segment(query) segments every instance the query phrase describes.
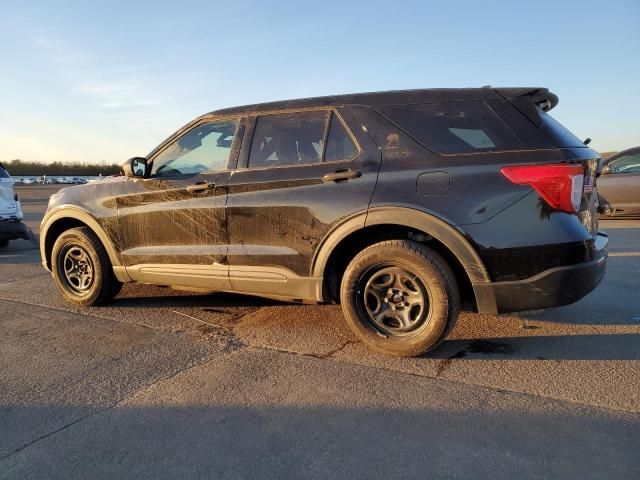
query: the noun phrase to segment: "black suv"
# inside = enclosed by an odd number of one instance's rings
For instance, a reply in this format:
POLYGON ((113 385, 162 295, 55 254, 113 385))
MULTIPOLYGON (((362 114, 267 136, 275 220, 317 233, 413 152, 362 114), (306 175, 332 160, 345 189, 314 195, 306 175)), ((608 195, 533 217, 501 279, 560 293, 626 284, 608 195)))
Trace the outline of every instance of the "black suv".
POLYGON ((452 329, 461 307, 493 314, 565 305, 576 301, 598 286, 606 271, 607 237, 597 231, 596 167, 600 156, 547 114, 559 99, 544 88, 475 88, 418 90, 357 94, 286 101, 219 110, 199 117, 168 138, 145 158, 135 156, 123 165, 124 176, 68 188, 52 196, 41 229, 41 260, 68 301, 93 306, 110 301, 125 282, 140 282, 205 292, 230 291, 296 302, 340 302, 347 321, 358 337, 375 350, 414 357, 436 346, 452 329))

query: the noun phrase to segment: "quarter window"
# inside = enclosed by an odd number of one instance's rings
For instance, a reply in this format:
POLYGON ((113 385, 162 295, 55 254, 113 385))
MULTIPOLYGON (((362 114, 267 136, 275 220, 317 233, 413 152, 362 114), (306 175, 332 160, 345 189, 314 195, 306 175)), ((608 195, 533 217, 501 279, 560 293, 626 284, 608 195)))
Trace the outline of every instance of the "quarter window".
POLYGON ((249 159, 249 167, 265 167, 310 164, 321 162, 324 148, 324 137, 329 111, 311 111, 298 113, 265 115, 257 118, 252 143, 249 159))
POLYGON ((357 152, 356 146, 342 123, 334 113, 331 119, 329 130, 325 155, 325 161, 346 160, 352 159, 356 156, 357 152))
POLYGON ((186 174, 194 174, 204 172, 216 172, 228 169, 228 163, 234 136, 237 128, 237 121, 233 120, 205 123, 194 128, 170 144, 153 160, 152 176, 163 177, 186 174))
POLYGON ((419 141, 428 148, 439 153, 471 153, 488 151, 517 149, 522 148, 522 143, 486 103, 479 101, 470 101, 466 102, 451 102, 428 104, 398 105, 381 107, 380 112, 419 141))

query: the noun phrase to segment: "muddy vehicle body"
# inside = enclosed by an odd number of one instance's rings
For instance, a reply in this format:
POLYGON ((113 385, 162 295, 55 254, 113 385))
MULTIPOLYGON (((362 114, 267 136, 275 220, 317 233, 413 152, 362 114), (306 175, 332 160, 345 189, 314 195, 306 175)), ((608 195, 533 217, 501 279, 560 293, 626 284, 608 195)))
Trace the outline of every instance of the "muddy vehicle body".
POLYGON ((605 275, 607 236, 598 232, 595 178, 599 156, 546 113, 557 104, 557 97, 544 88, 478 88, 395 91, 302 99, 219 110, 193 120, 144 157, 134 157, 123 165, 124 176, 63 189, 52 197, 41 228, 42 265, 50 270, 63 295, 71 301, 92 306, 110 301, 124 282, 140 282, 205 292, 230 291, 302 303, 341 303, 346 319, 359 338, 378 351, 405 356, 421 354, 438 345, 452 329, 461 308, 494 314, 558 306, 575 302, 594 289, 605 275))

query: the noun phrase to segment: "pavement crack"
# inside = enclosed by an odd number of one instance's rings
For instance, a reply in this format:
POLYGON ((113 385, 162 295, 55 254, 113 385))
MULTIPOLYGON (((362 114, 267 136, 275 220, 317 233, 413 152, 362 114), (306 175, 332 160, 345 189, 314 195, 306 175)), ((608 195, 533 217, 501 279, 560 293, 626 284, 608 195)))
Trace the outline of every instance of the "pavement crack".
POLYGON ((451 355, 447 358, 439 362, 436 368, 436 372, 432 378, 438 378, 443 371, 449 366, 454 359, 463 358, 467 356, 467 350, 463 349, 451 355))
POLYGON ((246 346, 242 340, 238 338, 233 329, 222 325, 216 324, 202 320, 194 316, 175 310, 170 310, 174 313, 184 316, 200 323, 199 329, 204 335, 212 334, 227 342, 223 348, 223 352, 228 353, 237 350, 246 346))
POLYGON ((343 350, 348 346, 356 344, 360 343, 359 342, 355 340, 349 340, 339 347, 323 355, 322 357, 325 358, 333 357, 336 353, 338 353, 343 350))
POLYGON ((52 436, 58 433, 62 432, 75 425, 81 422, 94 416, 105 412, 115 407, 118 404, 115 404, 100 410, 96 411, 89 414, 79 418, 59 428, 47 433, 40 436, 4 455, 0 457, 0 461, 8 458, 30 447, 35 444, 52 436))

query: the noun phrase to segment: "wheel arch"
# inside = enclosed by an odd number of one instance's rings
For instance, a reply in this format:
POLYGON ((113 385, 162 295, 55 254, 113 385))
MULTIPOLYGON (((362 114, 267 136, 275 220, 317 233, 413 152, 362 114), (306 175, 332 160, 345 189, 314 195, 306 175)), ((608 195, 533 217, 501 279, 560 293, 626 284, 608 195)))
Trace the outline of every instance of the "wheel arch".
POLYGON ((79 227, 86 227, 92 230, 104 246, 114 270, 116 277, 121 281, 127 281, 125 270, 121 265, 120 259, 117 251, 110 238, 97 220, 84 210, 74 206, 62 206, 50 212, 48 212, 42 222, 40 232, 40 249, 42 264, 47 270, 51 270, 51 254, 55 241, 61 233, 69 229, 79 227))
POLYGON ((455 271, 457 279, 467 291, 470 300, 477 304, 474 284, 490 282, 490 277, 481 259, 473 247, 461 232, 443 220, 429 213, 411 208, 390 206, 386 207, 376 207, 347 218, 329 232, 318 249, 312 264, 311 276, 323 278, 322 296, 324 301, 335 301, 335 293, 339 287, 339 280, 344 272, 343 268, 358 251, 367 246, 377 242, 395 238, 412 238, 411 235, 423 235, 427 245, 431 246, 447 260, 455 271), (336 262, 342 261, 335 272, 336 262))

